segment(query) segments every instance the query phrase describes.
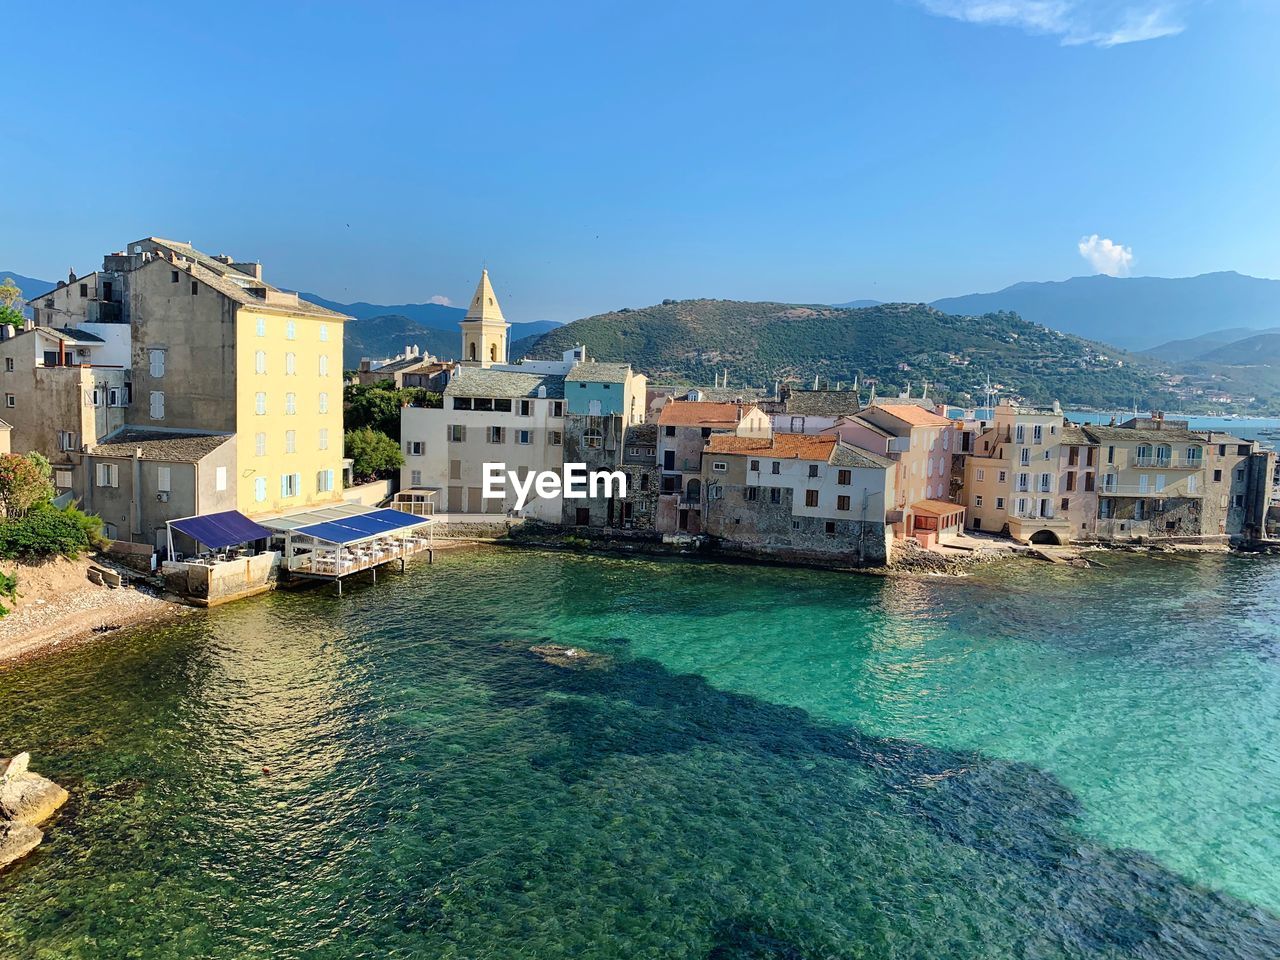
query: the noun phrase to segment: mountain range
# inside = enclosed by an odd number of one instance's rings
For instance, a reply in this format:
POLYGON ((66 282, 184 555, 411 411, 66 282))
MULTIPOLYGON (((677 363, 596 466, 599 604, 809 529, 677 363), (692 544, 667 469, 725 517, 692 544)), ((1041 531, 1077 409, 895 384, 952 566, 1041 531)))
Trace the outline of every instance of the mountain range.
POLYGON ((1000 291, 934 300, 931 305, 948 314, 980 315, 994 311, 1013 311, 1028 320, 1065 332, 1135 350, 1155 348, 1163 341, 1195 338, 1216 331, 1243 328, 1255 332, 1280 326, 1280 280, 1253 278, 1232 271, 1175 279, 1150 277, 1118 278, 1101 275, 1078 277, 1063 281, 1017 283, 1000 291))
MULTIPOLYGON (((1200 396, 1235 396, 1246 410, 1280 406, 1280 282, 1225 272, 1178 279, 1079 277, 1064 281, 1015 284, 1000 291, 935 300, 931 305, 888 305, 867 298, 829 307, 694 300, 678 304, 738 304, 737 308, 720 311, 725 326, 706 329, 698 322, 675 322, 658 307, 617 311, 563 325, 549 320, 511 324, 512 357, 537 356, 580 339, 601 359, 623 359, 619 344, 635 350, 624 357, 653 375, 699 380, 723 367, 764 384, 781 375, 851 377, 854 370, 893 383, 898 361, 908 364, 918 380, 926 376, 936 383, 953 381, 955 370, 909 360, 938 348, 962 356, 972 347, 981 355, 980 327, 951 318, 949 337, 930 326, 926 349, 907 339, 887 338, 900 353, 890 370, 891 355, 856 353, 844 337, 844 322, 825 311, 885 310, 883 321, 898 326, 924 321, 926 306, 939 317, 984 318, 1015 313, 1041 332, 1034 336, 1004 323, 1009 339, 1039 343, 1046 332, 1057 331, 1091 342, 1095 353, 1120 357, 1117 348, 1097 346, 1103 342, 1138 351, 1126 361, 1142 374, 1163 372, 1180 377, 1180 406, 1200 396), (767 324, 765 343, 750 342, 762 333, 754 320, 796 309, 816 324, 814 334, 836 333, 828 359, 811 353, 812 340, 798 333, 793 322, 784 335, 767 324)), ((346 303, 303 292, 302 297, 354 317, 345 330, 344 366, 354 368, 362 357, 390 357, 413 345, 440 357, 460 356, 462 308, 434 303, 378 304, 363 301, 346 303)), ((1161 394, 1155 382, 1110 376, 1111 386, 1101 386, 1064 354, 1073 388, 1057 394, 1064 399, 1127 395, 1125 409, 1146 390, 1161 394)), ((1028 357, 1009 366, 994 365, 984 356, 983 372, 1013 382, 1014 388, 1031 396, 1020 382, 1030 373, 1036 383, 1051 384, 1040 362, 1028 357)), ((0 279, 10 275, 30 299, 55 286, 52 282, 0 271, 0 279)), ((862 335, 859 350, 874 341, 862 335)), ((1041 350, 1041 358, 1058 354, 1041 350)))
POLYGON ((586 345, 591 356, 606 361, 629 361, 653 381, 711 383, 718 373, 727 372, 731 383, 771 387, 776 378, 810 383, 815 377, 830 384, 877 381, 879 395, 895 395, 910 387, 917 395, 927 380, 931 396, 970 403, 983 401, 987 375, 1002 394, 1019 394, 1031 400, 1116 408, 1165 406, 1175 399, 1160 364, 1028 322, 1009 312, 954 317, 926 304, 882 304, 861 308, 702 299, 668 302, 640 309, 625 309, 582 319, 550 331, 534 341, 515 344, 515 350, 535 359, 553 359, 578 342, 586 345))
MULTIPOLYGON (((355 318, 346 325, 344 340, 344 368, 355 368, 362 357, 383 358, 398 355, 408 346, 418 346, 425 352, 448 358, 461 356, 462 345, 459 323, 465 315, 465 309, 436 303, 376 304, 365 302, 345 303, 328 299, 313 293, 299 292, 301 298, 355 318)), ((0 281, 10 276, 21 289, 26 300, 32 300, 53 288, 56 283, 9 272, 0 272, 0 281)), ((559 325, 556 321, 542 320, 512 324, 511 339, 536 337, 559 325)))

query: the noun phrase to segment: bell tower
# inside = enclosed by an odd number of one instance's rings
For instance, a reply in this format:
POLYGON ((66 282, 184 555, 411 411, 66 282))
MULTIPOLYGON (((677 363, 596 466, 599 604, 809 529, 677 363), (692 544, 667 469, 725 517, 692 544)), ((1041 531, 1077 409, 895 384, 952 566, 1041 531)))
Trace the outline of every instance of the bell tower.
POLYGON ((508 335, 510 324, 505 320, 490 281, 486 268, 480 280, 467 313, 460 323, 463 336, 463 365, 487 368, 495 364, 504 364, 508 362, 508 335))

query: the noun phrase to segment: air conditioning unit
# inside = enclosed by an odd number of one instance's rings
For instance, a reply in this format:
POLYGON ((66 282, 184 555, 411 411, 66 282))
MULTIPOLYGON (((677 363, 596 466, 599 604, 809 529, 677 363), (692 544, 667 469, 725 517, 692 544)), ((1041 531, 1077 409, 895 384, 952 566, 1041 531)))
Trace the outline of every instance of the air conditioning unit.
POLYGON ((156 494, 156 498, 158 502, 169 502, 170 497, 170 493, 166 491, 161 491, 156 494))

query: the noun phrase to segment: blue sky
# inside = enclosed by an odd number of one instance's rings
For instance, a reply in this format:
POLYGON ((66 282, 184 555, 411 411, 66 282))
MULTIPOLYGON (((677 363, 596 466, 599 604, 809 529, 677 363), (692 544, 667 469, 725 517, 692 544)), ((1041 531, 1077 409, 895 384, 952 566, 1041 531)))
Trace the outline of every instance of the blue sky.
POLYGON ((1261 276, 1280 276, 1280 57, 1280 5, 1268 0, 870 0, 827 3, 597 2, 139 5, 18 4, 6 12, 6 148, 0 152, 0 268, 52 279, 96 266, 102 253, 148 233, 193 241, 204 250, 263 260, 268 280, 342 300, 464 302, 487 261, 510 320, 567 319, 615 308, 695 296, 823 302, 862 298, 920 300, 1101 271, 1173 277, 1229 268, 1261 276))

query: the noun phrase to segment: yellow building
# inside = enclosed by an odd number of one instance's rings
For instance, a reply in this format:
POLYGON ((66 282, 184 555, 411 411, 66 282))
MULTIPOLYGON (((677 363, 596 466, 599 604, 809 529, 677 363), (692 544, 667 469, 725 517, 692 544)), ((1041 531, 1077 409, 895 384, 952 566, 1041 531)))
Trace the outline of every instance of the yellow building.
POLYGON ((349 318, 272 287, 263 280, 261 265, 205 255, 187 244, 150 237, 129 246, 128 307, 132 336, 134 426, 223 431, 237 435, 236 502, 239 510, 250 515, 272 514, 341 500, 343 447, 343 323, 349 318))

